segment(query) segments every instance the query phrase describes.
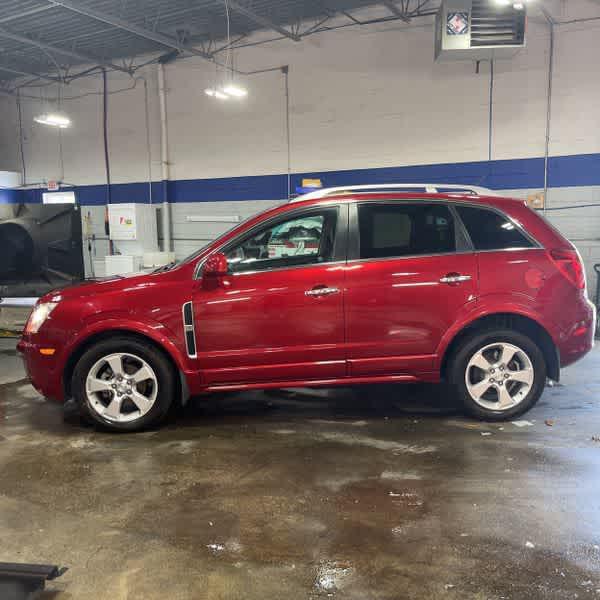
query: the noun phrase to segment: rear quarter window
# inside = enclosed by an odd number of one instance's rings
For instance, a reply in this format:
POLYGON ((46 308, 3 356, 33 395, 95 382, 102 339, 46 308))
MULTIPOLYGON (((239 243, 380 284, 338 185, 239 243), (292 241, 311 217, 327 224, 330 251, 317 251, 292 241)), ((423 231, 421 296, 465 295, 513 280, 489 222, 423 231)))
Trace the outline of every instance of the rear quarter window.
POLYGON ((523 234, 517 226, 507 217, 494 211, 481 208, 462 206, 457 205, 456 209, 467 231, 476 250, 498 250, 516 248, 530 248, 535 247, 531 240, 523 234))

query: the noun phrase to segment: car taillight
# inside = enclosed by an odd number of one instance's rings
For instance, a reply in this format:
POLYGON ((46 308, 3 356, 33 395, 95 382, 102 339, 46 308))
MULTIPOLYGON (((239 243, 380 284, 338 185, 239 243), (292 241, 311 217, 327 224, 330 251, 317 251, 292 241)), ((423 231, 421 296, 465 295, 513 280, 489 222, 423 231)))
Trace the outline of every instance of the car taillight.
POLYGON ((553 260, 562 274, 579 289, 585 289, 586 285, 585 271, 577 250, 573 249, 554 249, 549 251, 553 260))

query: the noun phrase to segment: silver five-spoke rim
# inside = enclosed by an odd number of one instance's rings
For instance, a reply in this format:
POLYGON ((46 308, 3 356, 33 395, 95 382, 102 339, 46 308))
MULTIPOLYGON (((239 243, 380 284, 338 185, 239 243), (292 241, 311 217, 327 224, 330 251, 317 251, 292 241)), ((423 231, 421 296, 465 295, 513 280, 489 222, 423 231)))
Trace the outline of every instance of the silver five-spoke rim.
POLYGON ((114 422, 128 422, 138 419, 147 413, 155 403, 158 391, 158 381, 155 373, 149 364, 140 357, 127 353, 115 353, 106 356, 97 361, 90 370, 86 379, 86 393, 90 407, 106 420, 114 422))
POLYGON ((514 345, 502 342, 487 345, 476 352, 471 358, 467 366, 465 377, 466 387, 472 399, 483 408, 496 411, 506 411, 512 409, 523 401, 533 386, 534 380, 534 370, 531 360, 524 350, 514 345))

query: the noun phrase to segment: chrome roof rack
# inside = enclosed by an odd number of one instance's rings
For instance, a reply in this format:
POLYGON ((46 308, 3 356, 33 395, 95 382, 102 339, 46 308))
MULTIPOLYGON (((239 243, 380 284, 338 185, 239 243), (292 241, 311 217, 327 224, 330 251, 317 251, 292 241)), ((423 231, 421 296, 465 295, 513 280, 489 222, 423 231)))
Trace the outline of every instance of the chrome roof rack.
POLYGON ((483 196, 495 196, 498 194, 490 189, 478 186, 436 183, 409 183, 405 184, 384 184, 356 185, 322 188, 297 197, 291 200, 291 202, 301 201, 320 198, 354 192, 393 192, 397 191, 404 192, 409 191, 421 193, 452 193, 483 196))

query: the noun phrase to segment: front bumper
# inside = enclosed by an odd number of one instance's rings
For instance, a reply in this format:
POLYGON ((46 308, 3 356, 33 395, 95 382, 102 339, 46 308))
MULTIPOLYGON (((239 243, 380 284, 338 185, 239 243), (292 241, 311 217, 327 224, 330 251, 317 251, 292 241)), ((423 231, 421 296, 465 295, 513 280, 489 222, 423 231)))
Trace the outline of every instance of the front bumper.
POLYGON ((62 370, 58 368, 56 356, 47 356, 40 353, 40 345, 24 338, 21 338, 17 345, 17 350, 20 354, 23 360, 26 373, 28 378, 35 389, 44 396, 50 399, 58 401, 64 401, 64 392, 62 384, 62 370))

